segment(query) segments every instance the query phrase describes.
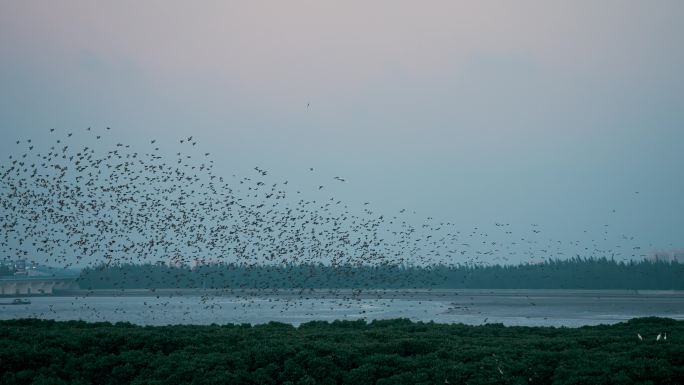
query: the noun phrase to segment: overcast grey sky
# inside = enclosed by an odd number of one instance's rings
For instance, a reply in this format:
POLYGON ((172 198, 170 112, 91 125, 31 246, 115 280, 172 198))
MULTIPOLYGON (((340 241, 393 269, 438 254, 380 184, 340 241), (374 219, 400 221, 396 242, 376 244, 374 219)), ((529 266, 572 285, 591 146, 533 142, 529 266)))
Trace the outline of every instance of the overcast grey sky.
POLYGON ((0 1, 0 153, 12 153, 15 139, 34 138, 37 142, 49 128, 64 130, 111 126, 115 139, 133 142, 154 138, 171 152, 180 136, 195 135, 203 149, 212 153, 220 173, 246 175, 256 164, 307 189, 342 175, 348 182, 334 185, 334 195, 353 204, 369 201, 381 212, 393 213, 405 207, 416 211, 416 224, 426 216, 453 221, 464 229, 509 222, 523 232, 532 222, 544 229, 545 239, 578 240, 588 243, 610 227, 609 245, 633 236, 644 250, 684 248, 684 22, 684 2, 678 1, 226 1, 214 2, 126 1, 0 1))

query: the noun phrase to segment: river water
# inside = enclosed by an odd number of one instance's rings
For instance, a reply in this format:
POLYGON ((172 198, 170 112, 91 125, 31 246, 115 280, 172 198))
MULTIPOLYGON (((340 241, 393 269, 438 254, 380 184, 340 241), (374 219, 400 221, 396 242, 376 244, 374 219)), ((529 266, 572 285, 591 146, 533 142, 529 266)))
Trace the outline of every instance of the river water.
MULTIPOLYGON (((296 325, 313 320, 333 321, 338 320, 408 318, 412 320, 470 324, 501 323, 505 325, 578 327, 583 325, 612 324, 636 317, 657 316, 684 320, 684 291, 597 291, 567 290, 432 290, 338 291, 332 293, 324 290, 312 291, 246 292, 170 291, 147 291, 80 293, 70 296, 31 297, 29 305, 0 305, 0 319, 26 318, 30 317, 59 320, 75 320, 116 322, 123 321, 142 325, 247 323, 258 324, 274 321, 296 325)), ((0 303, 10 302, 12 298, 0 298, 0 303)))

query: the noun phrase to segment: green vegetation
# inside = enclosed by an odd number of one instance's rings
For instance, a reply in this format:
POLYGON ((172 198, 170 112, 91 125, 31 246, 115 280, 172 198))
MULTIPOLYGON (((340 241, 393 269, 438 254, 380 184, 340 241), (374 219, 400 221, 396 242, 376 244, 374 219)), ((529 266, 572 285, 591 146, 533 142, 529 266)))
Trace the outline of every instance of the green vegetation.
POLYGON ((439 265, 423 267, 389 266, 330 266, 321 264, 283 265, 275 266, 222 264, 206 265, 193 268, 185 266, 177 267, 150 264, 140 265, 129 264, 100 266, 83 270, 78 282, 82 289, 186 288, 404 288, 543 289, 629 289, 684 290, 684 264, 646 261, 624 263, 606 259, 575 259, 559 261, 554 260, 539 264, 526 264, 511 266, 451 266, 439 265))
POLYGON ((576 328, 528 327, 505 327, 499 324, 476 326, 415 323, 407 320, 311 322, 296 328, 287 324, 184 326, 144 327, 123 323, 87 323, 79 321, 61 322, 31 319, 0 321, 0 384, 355 384, 618 384, 684 384, 684 321, 658 318, 642 318, 619 324, 576 328), (667 334, 667 339, 655 340, 658 333, 667 334))
POLYGON ((14 270, 7 266, 0 264, 0 277, 7 276, 11 276, 14 274, 14 270))

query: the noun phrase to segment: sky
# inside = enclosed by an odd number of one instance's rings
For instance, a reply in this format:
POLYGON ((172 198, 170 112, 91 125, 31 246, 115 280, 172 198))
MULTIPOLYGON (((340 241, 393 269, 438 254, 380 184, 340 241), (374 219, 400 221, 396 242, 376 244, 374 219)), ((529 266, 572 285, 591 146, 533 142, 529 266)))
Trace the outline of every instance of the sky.
POLYGON ((14 140, 32 138, 40 143, 48 129, 69 130, 111 127, 114 138, 130 142, 156 140, 171 153, 180 138, 194 134, 203 150, 213 153, 218 173, 248 175, 256 165, 309 190, 324 183, 334 189, 335 196, 356 205, 370 201, 379 212, 395 213, 405 207, 415 212, 416 225, 428 216, 453 222, 465 230, 507 222, 524 232, 537 223, 547 239, 590 243, 597 237, 612 245, 633 236, 644 251, 684 249, 684 26, 682 1, 346 1, 192 1, 0 1, 0 154, 14 153, 14 140), (343 176, 347 182, 334 184, 333 176, 343 176))

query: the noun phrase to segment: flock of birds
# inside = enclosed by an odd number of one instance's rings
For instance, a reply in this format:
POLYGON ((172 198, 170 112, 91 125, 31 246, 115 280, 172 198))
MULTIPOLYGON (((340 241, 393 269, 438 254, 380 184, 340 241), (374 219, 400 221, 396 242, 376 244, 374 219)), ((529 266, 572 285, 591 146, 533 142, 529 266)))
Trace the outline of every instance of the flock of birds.
MULTIPOLYGON (((219 174, 209 152, 200 151, 197 139, 191 135, 178 140, 180 151, 168 154, 160 150, 156 140, 134 145, 107 141, 111 128, 99 129, 88 128, 79 132, 62 132, 52 129, 45 134, 51 142, 43 149, 29 137, 16 141, 17 150, 0 167, 0 201, 2 224, 0 248, 7 259, 28 259, 42 264, 77 267, 164 261, 170 264, 187 265, 229 262, 243 265, 327 263, 334 266, 427 264, 438 263, 479 264, 485 258, 502 263, 518 252, 562 258, 568 246, 561 241, 542 241, 538 224, 532 224, 525 234, 514 234, 511 224, 495 223, 496 237, 507 236, 511 241, 505 244, 477 226, 468 231, 458 231, 455 223, 426 218, 416 225, 405 208, 391 216, 376 212, 368 202, 355 209, 334 196, 315 200, 285 180, 278 181, 263 168, 254 166, 252 175, 242 177, 219 174)), ((595 241, 591 254, 611 253, 595 241)), ((348 183, 344 177, 336 176, 329 179, 333 183, 348 183)), ((316 194, 326 194, 325 184, 317 184, 316 194)))
MULTIPOLYGON (((117 263, 165 260, 175 264, 219 262, 233 256, 238 263, 303 263, 327 258, 332 263, 360 263, 369 259, 385 263, 393 263, 379 249, 383 242, 374 230, 382 223, 382 218, 364 217, 336 209, 342 207, 341 201, 289 200, 285 188, 288 182, 268 183, 259 178, 268 175, 266 170, 255 167, 256 175, 228 182, 214 172, 214 163, 208 153, 193 152, 198 142, 191 136, 179 141, 189 147, 187 153, 178 152, 172 159, 161 156, 157 147, 147 152, 133 151, 132 146, 119 143, 102 153, 97 146, 77 146, 69 143, 72 132, 59 139, 45 153, 36 152, 30 138, 21 143, 29 150, 18 157, 10 156, 10 164, 0 166, 2 178, 3 238, 1 246, 14 258, 45 257, 43 262, 69 266, 75 263, 117 263)), ((99 141, 103 134, 92 134, 99 141)))

